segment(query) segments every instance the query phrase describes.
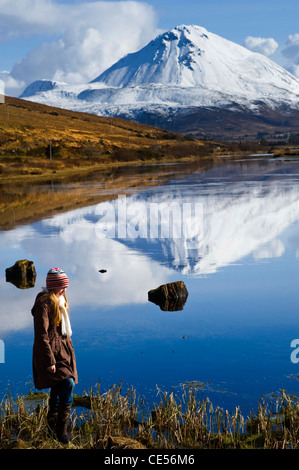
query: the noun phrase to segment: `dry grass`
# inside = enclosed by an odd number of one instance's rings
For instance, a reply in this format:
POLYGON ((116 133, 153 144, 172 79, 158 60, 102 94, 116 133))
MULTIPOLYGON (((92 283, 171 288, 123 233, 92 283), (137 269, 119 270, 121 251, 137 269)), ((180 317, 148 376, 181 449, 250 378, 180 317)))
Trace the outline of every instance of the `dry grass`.
MULTIPOLYGON (((279 396, 273 396, 267 401, 261 400, 257 413, 245 418, 238 407, 232 412, 213 406, 209 399, 197 399, 195 390, 185 390, 180 397, 158 390, 159 401, 150 408, 143 399, 138 399, 135 390, 129 390, 123 395, 120 384, 101 394, 99 389, 81 397, 74 397, 73 409, 70 424, 73 440, 67 447, 75 449, 112 449, 254 449, 258 448, 276 449, 299 448, 299 407, 297 398, 287 396, 283 390, 279 396)), ((48 449, 65 447, 56 440, 55 435, 50 433, 46 423, 47 403, 48 398, 47 394, 30 393, 27 397, 20 397, 14 402, 11 397, 5 397, 1 403, 0 414, 0 448, 19 448, 48 449)))
POLYGON ((0 104, 0 177, 8 181, 17 178, 38 179, 51 176, 55 177, 54 172, 65 175, 79 169, 102 168, 113 165, 131 162, 147 162, 172 161, 180 159, 201 158, 219 152, 218 144, 195 139, 190 140, 179 134, 171 133, 164 130, 127 121, 117 118, 105 118, 90 114, 74 112, 47 106, 6 96, 5 103, 0 104))
MULTIPOLYGON (((218 156, 231 150, 228 144, 219 144, 204 140, 192 139, 157 128, 115 118, 107 118, 55 108, 7 96, 0 107, 0 229, 10 229, 17 225, 36 221, 43 217, 104 201, 105 195, 93 197, 83 184, 93 173, 95 181, 102 184, 105 192, 105 188, 129 188, 139 186, 143 183, 138 168, 151 164, 176 162, 199 165, 197 169, 218 160, 218 156), (77 184, 73 191, 53 191, 48 187, 56 183, 66 183, 71 181, 77 184), (130 179, 118 175, 129 166, 132 168, 130 179), (45 188, 34 191, 42 182, 45 188)), ((155 184, 154 174, 144 176, 144 185, 155 184)))

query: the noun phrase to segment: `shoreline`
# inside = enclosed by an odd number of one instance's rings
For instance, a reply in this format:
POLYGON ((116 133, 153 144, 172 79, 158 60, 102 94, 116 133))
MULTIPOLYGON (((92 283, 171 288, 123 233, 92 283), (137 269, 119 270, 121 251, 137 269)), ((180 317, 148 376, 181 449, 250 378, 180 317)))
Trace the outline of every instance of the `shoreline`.
MULTIPOLYGON (((119 189, 128 191, 148 185, 161 184, 174 173, 172 166, 183 168, 195 166, 197 170, 235 158, 248 158, 249 154, 271 152, 272 148, 269 144, 253 142, 215 142, 204 138, 200 140, 155 127, 140 124, 118 118, 106 118, 94 115, 61 109, 11 97, 5 97, 5 103, 0 105, 0 120, 1 124, 0 141, 0 230, 6 230, 79 207, 87 206, 108 199, 108 194, 89 194, 86 182, 91 180, 105 188, 109 188, 109 194, 119 189), (78 185, 70 193, 64 190, 62 186, 69 183, 78 185), (159 182, 155 181, 155 172, 159 174, 159 182), (141 178, 145 176, 145 184, 141 178)), ((275 147, 273 157, 292 151, 291 145, 284 147, 275 147)))
MULTIPOLYGON (((8 173, 4 175, 6 184, 15 183, 19 184, 24 183, 28 184, 29 183, 44 182, 50 180, 56 180, 80 176, 84 177, 90 173, 99 171, 108 172, 114 169, 127 167, 134 168, 140 166, 144 167, 154 165, 152 166, 186 163, 191 163, 195 161, 195 158, 186 158, 178 159, 169 158, 161 159, 153 159, 145 161, 141 160, 135 160, 127 162, 122 162, 118 161, 114 162, 105 162, 86 164, 76 165, 63 168, 58 168, 54 170, 48 168, 43 170, 31 171, 28 168, 28 172, 20 173, 17 171, 8 173)), ((3 182, 0 174, 0 184, 3 182)), ((205 158, 207 159, 213 158, 209 156, 205 158)))
POLYGON ((37 161, 42 164, 37 168, 29 166, 30 160, 23 165, 16 165, 21 157, 11 156, 11 161, 5 172, 1 168, 1 155, 0 158, 0 184, 8 184, 15 183, 17 184, 42 182, 77 177, 84 177, 90 173, 95 172, 109 172, 118 168, 132 168, 141 167, 191 164, 200 164, 209 161, 216 163, 220 163, 225 159, 229 160, 262 157, 276 158, 299 159, 299 149, 285 148, 279 148, 266 152, 262 150, 260 152, 242 151, 238 150, 229 152, 225 152, 226 149, 220 149, 204 155, 189 155, 172 157, 171 155, 156 156, 154 155, 148 158, 138 158, 130 160, 111 160, 109 157, 89 162, 85 160, 79 162, 71 159, 67 161, 58 160, 46 163, 38 157, 37 161))
POLYGON ((102 395, 99 390, 92 391, 92 395, 74 396, 72 407, 72 418, 69 424, 72 440, 69 444, 62 444, 58 442, 55 432, 48 432, 47 415, 49 394, 42 392, 31 392, 26 396, 20 396, 15 400, 10 396, 3 400, 1 449, 99 449, 106 451, 137 449, 144 451, 155 451, 167 450, 171 452, 178 450, 185 453, 210 449, 252 450, 257 449, 296 449, 298 445, 298 400, 281 389, 279 396, 270 396, 267 401, 262 399, 257 410, 246 416, 239 407, 230 411, 218 407, 214 408, 208 397, 198 398, 196 390, 183 390, 182 397, 157 389, 160 399, 150 407, 145 407, 139 399, 135 389, 122 393, 121 382, 117 388, 115 384, 102 395))
POLYGON ((216 165, 224 164, 229 160, 233 161, 241 159, 248 160, 257 156, 275 158, 280 155, 271 156, 271 154, 253 154, 249 152, 226 154, 220 152, 200 157, 193 156, 178 158, 172 158, 168 156, 144 160, 97 162, 83 163, 53 170, 47 167, 33 172, 28 168, 26 173, 20 174, 17 167, 11 172, 0 176, 0 190, 1 194, 0 209, 0 230, 6 231, 27 224, 36 222, 44 218, 49 217, 79 208, 85 207, 116 198, 121 193, 130 194, 134 191, 151 186, 163 184, 171 178, 185 175, 197 171, 202 171, 216 165))
POLYGON ((49 217, 75 209, 85 207, 115 198, 121 193, 129 194, 139 189, 164 183, 175 176, 205 169, 220 161, 218 156, 209 156, 200 159, 196 158, 173 159, 168 158, 156 160, 124 162, 112 162, 108 165, 102 163, 85 166, 65 168, 54 172, 45 171, 40 174, 29 174, 22 175, 16 174, 10 177, 0 178, 1 201, 0 206, 0 230, 10 230, 18 226, 39 221, 45 217, 49 217), (69 190, 65 188, 65 185, 71 186, 69 190), (93 191, 96 186, 97 191, 93 191))

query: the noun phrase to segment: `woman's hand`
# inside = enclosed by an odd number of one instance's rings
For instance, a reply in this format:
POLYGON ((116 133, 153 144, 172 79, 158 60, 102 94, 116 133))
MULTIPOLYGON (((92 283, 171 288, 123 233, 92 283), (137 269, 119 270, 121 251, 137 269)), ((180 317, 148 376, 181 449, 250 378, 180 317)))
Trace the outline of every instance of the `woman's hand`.
POLYGON ((51 374, 55 374, 56 370, 56 366, 55 364, 47 368, 48 372, 53 373, 51 374))

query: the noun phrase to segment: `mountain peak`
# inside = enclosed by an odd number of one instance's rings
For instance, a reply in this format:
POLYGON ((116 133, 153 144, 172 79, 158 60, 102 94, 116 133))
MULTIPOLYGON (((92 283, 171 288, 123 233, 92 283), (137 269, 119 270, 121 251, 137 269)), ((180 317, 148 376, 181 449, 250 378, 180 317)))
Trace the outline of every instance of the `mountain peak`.
POLYGON ((208 31, 203 27, 195 25, 188 25, 182 24, 175 27, 174 28, 163 33, 159 36, 157 37, 163 37, 167 40, 171 40, 180 39, 180 38, 185 36, 189 36, 193 34, 199 34, 208 39, 208 31))
POLYGON ((240 45, 207 31, 203 26, 182 24, 158 36, 138 51, 125 56, 88 84, 76 85, 61 85, 50 81, 46 82, 37 81, 33 86, 26 90, 25 97, 44 103, 76 110, 83 110, 97 114, 119 116, 143 122, 144 116, 159 114, 165 116, 165 120, 175 122, 178 115, 185 119, 187 114, 191 116, 196 108, 205 115, 207 110, 229 109, 233 111, 248 110, 254 114, 274 110, 299 109, 299 80, 277 64, 261 54, 255 53, 240 45))
MULTIPOLYGON (((219 91, 233 95, 256 95, 256 91, 268 85, 284 89, 288 88, 290 92, 299 93, 299 81, 293 76, 266 57, 250 51, 244 47, 234 43, 208 31, 202 27, 194 25, 180 25, 160 35, 139 51, 129 54, 116 63, 90 83, 99 83, 105 87, 116 87, 121 88, 154 85, 188 87, 199 87, 203 89, 219 91)), ((264 95, 264 90, 258 94, 264 95)))
POLYGON ((184 68, 195 71, 192 65, 197 63, 199 58, 204 52, 204 47, 205 43, 208 39, 208 33, 205 28, 193 25, 181 25, 163 33, 154 39, 146 46, 137 52, 129 54, 123 58, 90 83, 95 83, 99 82, 108 86, 118 87, 137 86, 148 84, 179 85, 194 86, 198 85, 198 80, 184 76, 184 68))
POLYGON ((190 25, 189 25, 182 24, 177 26, 165 33, 166 34, 172 32, 176 33, 175 32, 186 34, 191 34, 195 32, 196 32, 203 35, 207 40, 208 38, 209 32, 204 27, 197 25, 192 24, 190 25))

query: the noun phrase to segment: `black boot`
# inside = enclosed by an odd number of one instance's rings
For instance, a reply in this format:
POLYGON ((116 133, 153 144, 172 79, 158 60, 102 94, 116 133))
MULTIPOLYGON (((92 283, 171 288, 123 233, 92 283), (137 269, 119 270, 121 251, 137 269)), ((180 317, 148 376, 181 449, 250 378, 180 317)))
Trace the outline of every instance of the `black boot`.
POLYGON ((52 433, 55 433, 57 424, 58 412, 55 410, 53 410, 50 408, 47 415, 47 422, 50 429, 52 433))
POLYGON ((63 406, 59 405, 58 412, 57 421, 56 432, 58 440, 62 443, 66 444, 70 442, 72 438, 71 437, 67 430, 70 416, 71 409, 71 405, 63 406))

